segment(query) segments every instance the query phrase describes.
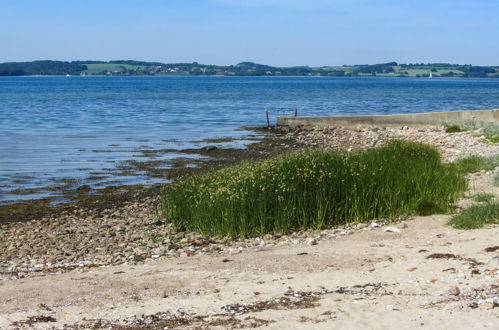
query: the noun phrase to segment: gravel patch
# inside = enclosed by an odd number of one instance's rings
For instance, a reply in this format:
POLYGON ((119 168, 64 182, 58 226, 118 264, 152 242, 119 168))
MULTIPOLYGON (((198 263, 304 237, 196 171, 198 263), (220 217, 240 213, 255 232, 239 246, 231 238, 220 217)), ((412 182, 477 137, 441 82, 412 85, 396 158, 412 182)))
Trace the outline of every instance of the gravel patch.
POLYGON ((296 232, 290 235, 266 235, 262 237, 234 241, 204 237, 193 233, 175 232, 169 224, 161 221, 156 199, 148 198, 143 201, 127 204, 119 210, 108 209, 95 214, 92 210, 78 210, 57 216, 50 216, 24 223, 9 223, 0 225, 0 280, 12 280, 27 277, 40 276, 51 273, 59 273, 71 271, 86 271, 95 267, 125 264, 134 265, 141 264, 148 259, 159 259, 185 257, 210 254, 237 254, 249 249, 254 250, 286 245, 318 245, 321 240, 340 238, 349 235, 357 230, 382 230, 382 226, 388 224, 388 221, 375 223, 369 226, 365 226, 354 224, 321 231, 307 232, 296 232))
MULTIPOLYGON (((404 126, 399 128, 356 128, 330 127, 304 127, 291 130, 286 133, 284 137, 294 139, 303 144, 311 147, 329 150, 352 151, 372 148, 386 143, 393 140, 400 140, 420 142, 435 146, 442 154, 443 160, 449 162, 474 155, 485 156, 492 156, 499 153, 499 144, 494 144, 489 142, 481 135, 479 135, 479 130, 455 133, 446 133, 444 129, 413 127, 404 126)), ((285 127, 284 130, 290 130, 285 127)))

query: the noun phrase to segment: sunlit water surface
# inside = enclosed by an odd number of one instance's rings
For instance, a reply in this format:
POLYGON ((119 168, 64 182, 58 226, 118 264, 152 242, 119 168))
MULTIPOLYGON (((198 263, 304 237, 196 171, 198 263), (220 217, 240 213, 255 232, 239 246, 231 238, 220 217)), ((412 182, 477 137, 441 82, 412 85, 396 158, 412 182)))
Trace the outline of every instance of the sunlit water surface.
POLYGON ((0 77, 0 202, 45 197, 56 193, 45 188, 71 181, 70 189, 86 184, 94 187, 104 187, 108 185, 139 184, 147 185, 167 181, 138 171, 132 175, 113 175, 116 167, 131 159, 169 160, 178 157, 196 157, 180 153, 181 149, 202 147, 214 143, 203 142, 204 139, 231 137, 235 140, 220 144, 221 147, 242 147, 249 142, 244 140, 250 132, 238 129, 242 126, 265 125, 264 108, 270 109, 272 122, 278 114, 289 114, 297 107, 300 116, 353 115, 407 113, 471 109, 499 108, 499 79, 339 78, 296 77, 0 77), (156 153, 145 157, 140 150, 178 149, 179 153, 173 152, 156 153))

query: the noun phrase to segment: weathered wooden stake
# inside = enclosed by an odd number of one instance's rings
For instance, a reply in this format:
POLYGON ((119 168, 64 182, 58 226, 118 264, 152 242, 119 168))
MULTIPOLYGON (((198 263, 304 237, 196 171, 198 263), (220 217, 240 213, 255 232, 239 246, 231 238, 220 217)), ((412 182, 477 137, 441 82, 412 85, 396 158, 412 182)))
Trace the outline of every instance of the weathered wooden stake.
POLYGON ((298 110, 296 107, 294 111, 294 116, 297 117, 298 115, 298 110))
POLYGON ((269 113, 268 109, 265 109, 265 112, 267 124, 267 128, 270 129, 270 126, 269 113))

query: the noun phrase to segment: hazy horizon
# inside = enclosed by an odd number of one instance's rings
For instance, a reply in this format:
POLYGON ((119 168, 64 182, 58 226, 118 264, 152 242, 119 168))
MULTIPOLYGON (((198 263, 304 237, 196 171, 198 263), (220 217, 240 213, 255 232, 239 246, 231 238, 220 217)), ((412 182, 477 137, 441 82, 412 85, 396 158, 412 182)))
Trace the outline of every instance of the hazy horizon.
POLYGON ((300 66, 332 66, 385 63, 395 61, 399 63, 442 63, 484 65, 497 65, 499 20, 499 2, 491 0, 447 0, 435 1, 355 0, 349 1, 327 0, 186 0, 176 3, 145 0, 101 1, 91 0, 71 4, 62 0, 36 1, 0 0, 0 11, 4 14, 0 23, 0 39, 2 43, 0 62, 19 62, 48 59, 65 61, 129 59, 165 63, 196 62, 204 64, 231 65, 246 61, 281 67, 300 66))

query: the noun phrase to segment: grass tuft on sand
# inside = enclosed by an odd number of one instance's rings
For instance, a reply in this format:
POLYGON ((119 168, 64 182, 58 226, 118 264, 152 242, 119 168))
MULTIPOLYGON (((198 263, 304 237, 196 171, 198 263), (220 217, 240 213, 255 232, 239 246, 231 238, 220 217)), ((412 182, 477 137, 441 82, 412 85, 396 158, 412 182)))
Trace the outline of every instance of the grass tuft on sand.
POLYGON ((487 171, 494 170, 499 164, 499 155, 495 155, 497 156, 488 157, 472 156, 465 158, 460 159, 450 164, 450 166, 454 167, 459 172, 463 174, 478 172, 483 170, 487 171))
POLYGON ((460 126, 456 125, 451 125, 453 126, 448 126, 445 131, 448 133, 456 133, 465 131, 465 129, 462 129, 460 126))
POLYGON ((481 122, 473 120, 465 121, 463 126, 455 125, 447 125, 445 132, 449 133, 455 133, 467 131, 472 131, 472 134, 476 136, 482 136, 487 142, 495 144, 499 143, 499 124, 492 122, 481 122))
POLYGON ((187 230, 213 236, 229 238, 259 236, 268 233, 287 233, 298 230, 317 229, 353 222, 359 222, 382 218, 392 219, 409 214, 427 214, 446 211, 467 185, 460 168, 442 163, 439 152, 432 147, 419 143, 395 141, 385 146, 351 154, 342 154, 334 152, 311 152, 286 155, 260 162, 242 164, 206 174, 182 179, 172 184, 163 192, 161 206, 163 216, 179 230, 187 230))
POLYGON ((490 202, 483 205, 474 205, 454 216, 450 219, 449 224, 455 228, 460 229, 475 229, 482 228, 486 224, 499 224, 499 202, 490 202))

